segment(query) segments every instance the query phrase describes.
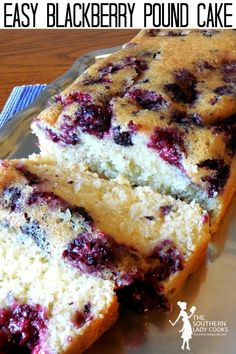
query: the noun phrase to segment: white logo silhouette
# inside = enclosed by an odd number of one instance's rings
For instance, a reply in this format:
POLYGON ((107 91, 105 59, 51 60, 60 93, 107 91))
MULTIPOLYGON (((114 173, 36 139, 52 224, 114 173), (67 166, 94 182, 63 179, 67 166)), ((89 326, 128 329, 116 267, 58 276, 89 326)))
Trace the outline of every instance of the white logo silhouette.
POLYGON ((193 305, 190 309, 190 315, 185 311, 187 307, 187 303, 185 302, 178 301, 177 304, 180 308, 181 309, 179 314, 175 322, 169 321, 173 327, 178 322, 181 317, 183 322, 183 326, 182 328, 179 332, 181 333, 182 331, 181 339, 182 337, 183 341, 181 348, 183 350, 185 350, 185 345, 187 350, 190 350, 189 344, 189 340, 193 337, 192 336, 193 333, 191 324, 189 320, 192 317, 196 310, 196 307, 194 306, 193 305))

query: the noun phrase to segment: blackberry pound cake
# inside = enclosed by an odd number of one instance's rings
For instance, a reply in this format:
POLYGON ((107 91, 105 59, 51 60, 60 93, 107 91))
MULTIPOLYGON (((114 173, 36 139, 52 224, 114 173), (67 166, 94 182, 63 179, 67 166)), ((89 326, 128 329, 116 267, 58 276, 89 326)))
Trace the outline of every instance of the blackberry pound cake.
POLYGON ((141 32, 121 50, 99 61, 86 70, 72 85, 55 98, 55 102, 41 113, 33 122, 32 129, 38 137, 41 151, 44 156, 50 156, 69 168, 84 160, 92 170, 113 179, 121 173, 128 178, 132 185, 150 186, 160 192, 190 201, 195 200, 208 210, 211 216, 211 228, 215 231, 235 190, 236 170, 235 148, 236 106, 235 92, 236 80, 236 32, 232 30, 146 30, 141 32))
MULTIPOLYGON (((0 222, 0 266, 1 270, 0 285, 0 352, 6 354, 20 353, 45 354, 73 354, 81 353, 90 345, 106 330, 111 327, 117 318, 118 311, 118 305, 112 282, 81 273, 64 262, 52 257, 38 247, 35 241, 24 228, 12 228, 6 220, 1 217, 0 222)), ((5 199, 5 206, 10 202, 13 209, 19 207, 17 200, 17 194, 14 194, 15 205, 13 199, 5 199)), ((5 173, 1 178, 1 188, 4 178, 12 178, 11 174, 5 173)), ((36 225, 28 225, 28 230, 35 227, 35 233, 39 232, 36 225)), ((21 188, 19 186, 10 188, 21 188)))
POLYGON ((2 189, 0 201, 0 218, 4 223, 34 239, 44 250, 57 259, 62 259, 73 267, 87 274, 113 282, 119 301, 136 311, 142 311, 155 307, 168 307, 171 299, 180 289, 186 279, 199 265, 205 256, 209 238, 208 213, 195 203, 188 204, 168 196, 163 196, 147 187, 132 188, 128 181, 123 178, 108 180, 100 178, 97 174, 89 172, 84 166, 80 166, 80 170, 63 170, 54 163, 39 156, 35 156, 30 160, 21 160, 2 163, 2 170, 6 173, 5 185, 2 189))

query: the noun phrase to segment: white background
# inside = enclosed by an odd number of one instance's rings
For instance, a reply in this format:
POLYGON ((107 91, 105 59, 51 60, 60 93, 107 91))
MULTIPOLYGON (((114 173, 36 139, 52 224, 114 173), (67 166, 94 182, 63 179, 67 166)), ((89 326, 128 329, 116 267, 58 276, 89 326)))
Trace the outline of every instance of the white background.
MULTIPOLYGON (((228 7, 233 16, 226 22, 236 28, 236 0, 226 1, 218 1, 220 0, 212 1, 204 0, 200 1, 194 0, 187 0, 182 2, 189 4, 189 23, 188 28, 198 28, 197 17, 197 7, 199 3, 203 3, 206 5, 207 9, 201 11, 202 16, 201 17, 202 20, 207 20, 209 3, 211 4, 214 10, 216 4, 227 3, 233 5, 228 7)), ((164 14, 166 21, 168 14, 168 3, 179 3, 174 0, 170 2, 164 1, 156 1, 152 0, 146 1, 143 0, 125 1, 120 0, 121 3, 135 3, 135 8, 134 12, 132 28, 144 28, 144 3, 160 4, 164 4, 164 14)), ((34 4, 38 2, 38 7, 36 15, 36 28, 47 28, 47 0, 39 0, 37 1, 33 0, 30 2, 26 2, 34 4)), ((13 23, 14 11, 15 7, 14 4, 18 4, 18 8, 21 9, 21 5, 27 1, 22 0, 4 1, 0 0, 0 28, 4 28, 4 3, 12 3, 14 6, 8 6, 8 13, 13 16, 8 18, 7 23, 12 26, 13 23)), ((57 2, 59 3, 59 18, 58 22, 63 26, 65 22, 66 7, 69 2, 71 7, 76 3, 82 3, 78 1, 73 0, 67 1, 57 0, 59 1, 48 1, 48 3, 57 2)), ((99 0, 93 2, 100 3, 120 3, 116 0, 99 0)), ((146 27, 151 28, 155 27, 152 20, 154 18, 150 16, 146 27)), ((31 19, 30 24, 27 28, 33 28, 32 13, 29 9, 27 12, 31 19)), ((156 18, 156 27, 159 23, 158 18, 159 9, 156 5, 156 10, 155 14, 156 18)), ((77 20, 81 19, 82 13, 78 11, 77 16, 77 20)), ((216 27, 216 23, 210 23, 208 28, 216 27)), ((25 17, 21 14, 21 20, 25 23, 27 22, 25 17)), ((83 3, 90 3, 93 1, 84 0, 83 3)), ((20 26, 16 22, 16 28, 24 28, 20 26)), ((223 12, 221 12, 222 20, 223 22, 223 12)), ((79 27, 82 28, 89 28, 86 24, 85 27, 79 27)), ((116 26, 112 25, 113 29, 116 26)), ((125 27, 130 29, 130 26, 125 27)))

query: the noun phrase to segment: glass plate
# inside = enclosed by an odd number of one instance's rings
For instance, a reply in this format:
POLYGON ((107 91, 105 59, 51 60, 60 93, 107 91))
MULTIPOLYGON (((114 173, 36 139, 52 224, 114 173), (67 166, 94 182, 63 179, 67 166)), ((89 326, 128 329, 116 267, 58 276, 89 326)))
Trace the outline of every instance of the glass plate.
MULTIPOLYGON (((219 231, 214 235, 209 248, 208 257, 205 263, 200 267, 196 273, 189 278, 181 292, 173 302, 173 311, 169 312, 152 311, 139 316, 122 309, 120 318, 113 328, 104 334, 86 353, 91 354, 174 354, 183 353, 181 336, 184 332, 178 332, 184 327, 181 318, 175 326, 171 326, 169 320, 173 321, 177 318, 180 309, 175 302, 180 301, 187 301, 187 314, 190 315, 191 306, 196 306, 196 311, 190 321, 193 333, 189 341, 191 352, 195 354, 236 354, 236 308, 235 304, 236 288, 236 198, 234 198, 225 216, 219 231)), ((17 114, 0 131, 0 159, 26 157, 30 154, 37 151, 36 138, 30 133, 30 124, 33 118, 48 105, 52 96, 57 94, 74 81, 76 77, 97 60, 121 48, 117 46, 112 48, 91 52, 78 59, 66 73, 51 83, 31 106, 17 114)))

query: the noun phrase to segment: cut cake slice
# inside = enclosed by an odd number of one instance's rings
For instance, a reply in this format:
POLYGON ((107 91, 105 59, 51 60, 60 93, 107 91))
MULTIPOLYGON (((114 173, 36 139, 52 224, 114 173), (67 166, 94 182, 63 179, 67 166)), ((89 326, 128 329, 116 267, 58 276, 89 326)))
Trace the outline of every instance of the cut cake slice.
POLYGON ((63 170, 54 163, 35 155, 31 160, 20 160, 2 163, 2 170, 11 171, 15 178, 6 178, 1 197, 0 217, 5 223, 31 237, 46 251, 57 259, 61 259, 84 272, 113 282, 120 301, 137 311, 141 311, 158 306, 168 306, 171 299, 179 290, 188 276, 204 259, 209 239, 208 213, 195 203, 188 204, 168 196, 163 196, 147 187, 132 188, 128 181, 122 177, 112 180, 101 179, 97 174, 89 172, 82 164, 79 171, 63 170))
POLYGON ((6 354, 18 353, 71 354, 81 353, 89 346, 105 331, 114 324, 118 315, 118 304, 113 282, 85 274, 67 264, 62 260, 51 256, 44 248, 37 245, 45 235, 40 235, 41 225, 31 220, 32 215, 23 209, 20 195, 26 187, 26 181, 13 168, 1 166, 0 173, 0 267, 1 271, 0 282, 0 352, 6 354), (25 221, 21 226, 20 221, 20 213, 24 213, 25 221))

